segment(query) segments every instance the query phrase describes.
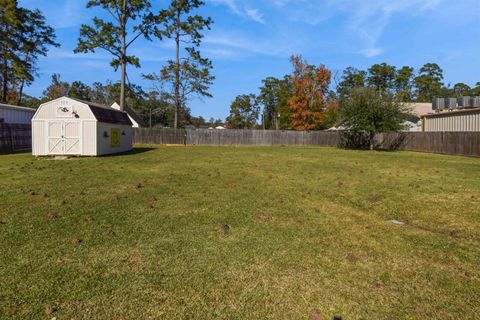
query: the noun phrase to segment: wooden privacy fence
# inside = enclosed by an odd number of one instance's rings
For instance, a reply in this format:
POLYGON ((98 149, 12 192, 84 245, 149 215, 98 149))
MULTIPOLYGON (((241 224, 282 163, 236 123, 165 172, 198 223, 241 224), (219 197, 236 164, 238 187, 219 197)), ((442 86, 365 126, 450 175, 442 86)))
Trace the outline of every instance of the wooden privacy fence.
POLYGON ((480 157, 480 132, 410 132, 406 133, 401 132, 397 133, 382 133, 376 135, 376 141, 378 149, 394 150, 417 151, 423 152, 455 155, 472 156, 480 157))
POLYGON ((333 132, 312 131, 308 132, 284 131, 258 130, 211 130, 205 129, 193 130, 189 129, 185 130, 181 129, 157 129, 135 128, 134 133, 134 143, 147 144, 178 144, 201 145, 257 145, 262 146, 285 145, 300 145, 323 146, 329 146, 333 147, 338 146, 340 141, 338 133, 333 132))
MULTIPOLYGON (((261 130, 210 130, 158 129, 134 128, 134 143, 141 144, 178 144, 201 145, 256 145, 263 146, 286 145, 320 146, 327 147, 338 147, 342 141, 340 132, 312 131, 308 132, 261 130)), ((376 145, 378 149, 414 151, 456 155, 475 156, 480 157, 480 132, 404 132, 400 133, 382 133, 376 135, 376 145)))
POLYGON ((31 149, 31 140, 32 142, 31 133, 31 125, 27 124, 12 124, 0 123, 0 152, 11 152, 31 149))

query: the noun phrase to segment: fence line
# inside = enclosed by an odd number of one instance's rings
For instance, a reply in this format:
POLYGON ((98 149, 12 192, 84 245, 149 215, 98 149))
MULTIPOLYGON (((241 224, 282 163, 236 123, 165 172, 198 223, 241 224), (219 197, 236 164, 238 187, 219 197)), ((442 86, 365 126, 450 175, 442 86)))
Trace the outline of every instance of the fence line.
MULTIPOLYGON (((195 130, 134 128, 134 143, 143 144, 179 144, 200 145, 257 145, 261 146, 292 145, 335 147, 339 146, 342 140, 340 132, 312 131, 308 132, 261 130, 209 130, 203 129, 195 130)), ((376 144, 379 149, 414 151, 455 155, 480 156, 480 132, 402 132, 400 133, 381 133, 376 135, 376 144)))
POLYGON ((0 152, 11 152, 31 149, 31 140, 32 142, 31 133, 31 125, 27 124, 12 124, 0 123, 0 152))
POLYGON ((380 149, 414 151, 455 155, 474 156, 480 157, 480 132, 410 132, 406 133, 381 133, 376 136, 377 145, 380 149))

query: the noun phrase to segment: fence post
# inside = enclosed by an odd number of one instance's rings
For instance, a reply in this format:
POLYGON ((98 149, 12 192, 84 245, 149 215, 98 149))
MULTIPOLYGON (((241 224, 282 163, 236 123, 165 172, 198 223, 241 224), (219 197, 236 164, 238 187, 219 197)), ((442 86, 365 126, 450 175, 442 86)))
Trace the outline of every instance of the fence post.
POLYGON ((15 145, 14 141, 13 130, 11 125, 7 124, 8 131, 10 136, 10 140, 11 150, 13 153, 15 150, 15 146, 13 145, 15 145))

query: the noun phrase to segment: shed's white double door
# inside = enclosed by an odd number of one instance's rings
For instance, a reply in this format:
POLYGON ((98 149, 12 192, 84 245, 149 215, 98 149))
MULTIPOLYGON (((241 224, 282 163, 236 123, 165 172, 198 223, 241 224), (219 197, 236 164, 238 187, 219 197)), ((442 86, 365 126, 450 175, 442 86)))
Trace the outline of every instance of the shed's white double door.
POLYGON ((61 155, 81 155, 80 130, 81 126, 80 121, 70 120, 54 120, 52 121, 48 121, 47 132, 47 138, 48 154, 61 155))

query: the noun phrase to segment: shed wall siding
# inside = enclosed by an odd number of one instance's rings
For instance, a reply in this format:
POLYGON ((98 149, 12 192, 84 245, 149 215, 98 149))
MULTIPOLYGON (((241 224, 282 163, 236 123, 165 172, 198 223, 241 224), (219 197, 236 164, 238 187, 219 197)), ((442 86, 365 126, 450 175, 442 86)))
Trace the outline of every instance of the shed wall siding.
POLYGON ((25 110, 11 109, 7 107, 4 107, 0 106, 0 119, 3 119, 4 122, 8 124, 30 124, 33 116, 35 112, 35 110, 29 111, 25 110))
POLYGON ((97 124, 96 121, 91 121, 87 120, 89 121, 83 121, 83 125, 82 126, 83 130, 82 135, 82 148, 83 152, 82 155, 89 156, 93 156, 97 155, 96 136, 96 128, 97 124))
POLYGON ((104 155, 117 153, 130 151, 133 147, 132 142, 132 127, 129 125, 113 124, 107 123, 97 122, 97 155, 104 155), (120 147, 112 147, 110 133, 112 128, 119 128, 121 133, 124 131, 125 135, 120 135, 120 147), (105 137, 105 133, 107 133, 108 137, 105 137))
POLYGON ((45 121, 41 120, 39 121, 33 120, 32 123, 32 154, 35 156, 42 156, 47 155, 46 144, 46 132, 45 121))
POLYGON ((423 119, 425 123, 425 131, 428 132, 480 132, 480 111, 478 112, 467 113, 459 114, 451 114, 439 115, 432 117, 427 117, 423 119))

